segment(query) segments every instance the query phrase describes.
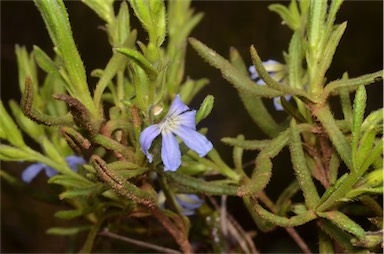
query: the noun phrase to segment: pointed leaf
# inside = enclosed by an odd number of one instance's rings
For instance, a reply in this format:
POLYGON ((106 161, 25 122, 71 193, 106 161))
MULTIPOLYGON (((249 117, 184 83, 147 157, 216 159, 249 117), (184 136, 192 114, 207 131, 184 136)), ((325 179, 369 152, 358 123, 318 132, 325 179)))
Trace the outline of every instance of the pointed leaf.
POLYGON ((193 38, 189 38, 189 42, 202 58, 203 58, 211 65, 216 68, 220 70, 224 78, 230 82, 238 90, 252 94, 270 98, 279 96, 284 95, 284 93, 268 87, 266 86, 259 86, 254 82, 250 80, 250 77, 245 75, 226 60, 214 51, 199 41, 193 38))
POLYGON ((353 221, 344 214, 342 212, 336 211, 330 211, 325 213, 319 212, 318 215, 331 221, 336 225, 343 230, 356 236, 360 238, 364 238, 365 236, 365 232, 363 228, 359 225, 353 221))

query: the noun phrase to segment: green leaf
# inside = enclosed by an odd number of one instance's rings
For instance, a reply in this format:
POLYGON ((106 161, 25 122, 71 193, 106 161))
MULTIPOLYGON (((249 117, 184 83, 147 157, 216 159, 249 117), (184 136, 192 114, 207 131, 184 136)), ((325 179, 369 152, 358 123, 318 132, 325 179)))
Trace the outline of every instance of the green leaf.
POLYGON ((299 130, 298 129, 295 120, 291 120, 291 132, 290 143, 289 148, 294 171, 299 184, 304 196, 306 205, 310 209, 316 207, 320 199, 312 178, 310 171, 307 166, 302 145, 302 143, 299 130))
POLYGON ((243 201, 245 206, 250 214, 251 214, 253 220, 257 226, 259 230, 260 230, 263 232, 269 232, 275 229, 276 225, 267 220, 264 219, 255 211, 254 206, 250 197, 243 197, 243 201))
POLYGON ((359 173, 360 175, 364 173, 376 160, 381 159, 382 159, 383 147, 383 140, 381 139, 375 146, 371 151, 371 152, 368 156, 364 161, 359 169, 359 173))
POLYGON ((352 155, 350 143, 341 131, 337 125, 335 120, 328 106, 324 106, 316 111, 316 115, 322 124, 330 138, 341 158, 345 163, 349 169, 353 171, 352 155))
POLYGON ((322 52, 321 47, 322 45, 320 44, 323 38, 324 28, 324 24, 326 13, 327 6, 327 2, 325 1, 310 1, 309 13, 308 32, 309 47, 311 48, 312 54, 319 54, 322 52))
MULTIPOLYGON (((44 130, 42 125, 37 124, 25 116, 21 110, 19 104, 18 104, 13 100, 9 100, 9 105, 14 116, 18 126, 34 140, 38 143, 40 142, 40 138, 44 135, 44 130)), ((0 130, 1 132, 1 128, 0 126, 0 130)))
POLYGON ((356 92, 353 109, 353 116, 352 137, 352 160, 354 166, 354 170, 358 170, 356 163, 356 159, 358 148, 360 136, 360 133, 361 125, 363 121, 366 104, 367 97, 366 92, 364 86, 360 86, 357 92, 356 92))
POLYGON ((323 53, 321 58, 321 62, 319 64, 316 75, 320 77, 323 77, 330 66, 337 47, 346 28, 347 24, 347 22, 343 22, 341 25, 337 25, 332 32, 326 43, 324 47, 323 53))
POLYGON ((167 171, 169 172, 165 172, 165 176, 169 179, 169 183, 174 183, 195 192, 200 192, 213 195, 238 195, 238 187, 229 185, 215 183, 196 178, 175 172, 171 172, 167 171))
POLYGON ((114 21, 114 15, 113 4, 114 0, 80 0, 84 3, 90 8, 101 18, 109 24, 112 24, 114 21))
POLYGON ((30 161, 34 160, 33 156, 21 149, 13 147, 8 145, 0 144, 0 158, 1 160, 10 161, 30 161))
POLYGON ((50 73, 60 75, 59 72, 59 68, 55 62, 41 49, 38 46, 34 45, 33 48, 34 56, 39 67, 49 74, 50 73))
POLYGON ((75 235, 84 231, 87 231, 91 229, 91 226, 86 225, 86 226, 68 227, 67 228, 61 227, 54 227, 47 230, 46 233, 49 234, 65 236, 71 235, 75 235))
POLYGON ((342 200, 347 202, 353 200, 357 197, 361 196, 362 195, 382 195, 384 191, 384 187, 379 187, 373 188, 367 187, 369 188, 359 187, 361 188, 357 188, 350 191, 342 200))
POLYGON ((311 210, 310 210, 299 215, 293 216, 289 218, 276 215, 268 211, 258 204, 254 204, 254 208, 259 215, 264 219, 276 225, 283 227, 293 227, 305 224, 317 218, 316 214, 311 210))
MULTIPOLYGON (((34 59, 33 54, 34 53, 28 54, 28 53, 25 47, 21 47, 17 45, 15 47, 15 51, 17 59, 18 68, 18 72, 19 88, 22 93, 24 92, 25 82, 27 76, 29 76, 32 80, 33 88, 32 88, 34 92, 37 96, 35 97, 39 98, 39 96, 37 92, 39 87, 38 85, 37 70, 34 59)), ((37 102, 40 103, 42 102, 37 102)))
POLYGON ((331 211, 327 212, 318 212, 317 214, 321 217, 325 218, 329 220, 343 230, 356 236, 360 238, 364 238, 365 236, 365 232, 363 228, 359 225, 353 221, 351 219, 341 212, 337 211, 331 211))
POLYGON ((201 104, 199 109, 196 114, 196 124, 197 124, 202 120, 206 118, 211 112, 213 108, 214 101, 214 97, 211 95, 207 95, 204 100, 201 104))
POLYGON ((357 169, 360 168, 363 163, 369 156, 372 149, 375 144, 374 143, 375 141, 376 131, 372 129, 371 130, 367 130, 362 136, 360 140, 358 150, 356 155, 355 153, 355 158, 354 162, 357 169))
MULTIPOLYGON (((293 31, 297 30, 300 26, 300 17, 297 12, 293 11, 293 12, 289 9, 283 5, 279 4, 272 4, 268 6, 268 9, 275 12, 280 15, 280 16, 284 23, 288 25, 288 27, 292 29, 293 31)), ((292 1, 290 5, 295 5, 297 11, 297 6, 295 1, 292 1)), ((294 7, 289 6, 292 8, 294 7)))
POLYGON ((165 38, 166 32, 166 22, 165 9, 164 2, 160 0, 129 0, 130 4, 134 11, 136 15, 149 35, 149 39, 157 48, 161 46, 165 38))
POLYGON ((95 89, 94 95, 94 99, 95 105, 100 105, 101 103, 101 98, 105 89, 119 70, 124 69, 128 61, 126 57, 121 54, 117 53, 114 53, 112 57, 107 64, 103 72, 101 77, 98 82, 95 89))
POLYGON ((326 26, 325 33, 328 37, 328 35, 332 28, 336 17, 336 15, 340 7, 343 2, 343 0, 333 0, 335 1, 331 1, 326 22, 326 26))
POLYGON ((321 231, 319 233, 319 253, 335 254, 334 249, 332 238, 328 236, 328 235, 321 231))
POLYGON ((78 188, 70 190, 65 191, 59 195, 59 198, 62 199, 66 199, 83 198, 87 198, 94 197, 98 195, 107 189, 107 188, 104 184, 100 183, 92 186, 82 188, 78 188))
POLYGON ((6 110, 1 100, 0 102, 0 113, 1 117, 0 132, 0 138, 3 139, 7 140, 12 144, 17 147, 24 147, 26 146, 23 139, 22 135, 19 130, 17 126, 6 110))
POLYGON ((188 78, 187 79, 183 84, 180 89, 180 94, 179 92, 182 101, 186 104, 188 105, 198 92, 203 88, 209 83, 209 80, 207 79, 192 80, 188 78))
POLYGON ((332 95, 337 95, 340 93, 340 89, 345 89, 344 91, 352 92, 362 85, 368 85, 373 83, 382 81, 383 79, 384 72, 382 70, 372 73, 363 75, 355 78, 345 79, 345 78, 338 80, 332 81, 328 83, 323 92, 323 97, 326 98, 329 94, 332 95))
POLYGON ((289 45, 288 70, 289 68, 289 85, 296 88, 303 89, 304 85, 302 81, 303 73, 303 69, 302 65, 304 57, 303 52, 303 47, 302 42, 301 35, 299 31, 296 31, 293 35, 289 45))
POLYGON ((373 129, 377 130, 378 133, 382 132, 383 125, 384 109, 382 108, 381 108, 369 114, 365 119, 361 127, 361 131, 364 132, 368 131, 369 129, 373 129))
POLYGON ((284 95, 284 93, 268 87, 266 86, 260 86, 251 80, 249 76, 246 75, 235 67, 229 62, 214 51, 199 41, 193 38, 189 38, 189 42, 202 58, 206 60, 209 64, 216 68, 220 70, 224 78, 234 85, 234 87, 240 91, 255 95, 271 98, 284 95))
POLYGON ((328 220, 320 220, 318 224, 323 232, 324 232, 328 235, 333 239, 335 239, 338 244, 343 248, 350 252, 352 252, 356 251, 356 250, 352 244, 351 245, 352 236, 344 231, 340 229, 328 220))
POLYGON ((80 253, 92 253, 92 249, 94 245, 94 242, 98 234, 101 227, 104 222, 104 219, 99 219, 92 227, 90 231, 84 244, 79 252, 80 253))
POLYGON ((127 57, 141 67, 146 73, 150 79, 154 80, 157 78, 158 74, 157 70, 153 67, 151 63, 141 54, 137 51, 132 49, 126 48, 116 48, 116 50, 120 53, 121 53, 127 57))
POLYGON ((319 202, 319 204, 321 204, 325 202, 340 186, 342 186, 342 185, 346 179, 348 175, 348 173, 346 173, 340 177, 333 185, 326 189, 325 193, 322 196, 319 202))
POLYGON ((187 43, 186 45, 186 40, 192 30, 200 21, 203 17, 203 13, 199 13, 193 16, 193 9, 190 8, 191 1, 168 1, 167 12, 168 34, 166 51, 167 71, 167 80, 168 94, 172 97, 178 93, 180 85, 184 77, 185 58, 187 43))
POLYGON ((254 46, 252 45, 250 49, 252 60, 257 72, 262 80, 269 86, 272 88, 282 92, 285 94, 289 94, 293 96, 300 96, 306 98, 308 97, 306 93, 302 90, 297 88, 281 84, 273 79, 266 70, 263 64, 261 59, 258 54, 254 46))
POLYGON ((72 188, 79 188, 77 189, 86 188, 90 188, 92 187, 96 189, 99 188, 99 184, 95 184, 83 177, 79 178, 75 178, 69 175, 59 174, 49 178, 48 183, 52 184, 50 183, 61 185, 69 189, 72 188))
POLYGON ((70 95, 80 101, 86 106, 93 116, 97 116, 95 105, 94 105, 88 88, 85 69, 74 41, 67 11, 62 0, 34 0, 35 4, 39 10, 41 14, 57 53, 64 62, 65 69, 68 74, 69 82, 66 88, 70 95))
MULTIPOLYGON (((278 136, 271 141, 258 155, 255 162, 256 166, 252 174, 251 180, 242 187, 243 191, 246 195, 259 193, 260 191, 264 189, 270 180, 272 175, 272 163, 271 159, 278 155, 283 148, 288 144, 291 132, 289 128, 283 132, 278 136)), ((311 127, 305 124, 297 126, 300 131, 308 131, 311 127)))
POLYGON ((263 149, 270 144, 271 141, 269 140, 243 140, 238 138, 234 138, 226 137, 221 139, 222 142, 229 145, 242 148, 246 150, 261 150, 263 149))
MULTIPOLYGON (((260 128, 265 133, 270 137, 274 137, 278 135, 285 127, 278 125, 274 119, 268 111, 263 102, 261 97, 250 94, 246 92, 239 91, 239 95, 241 100, 252 119, 260 128)), ((232 47, 230 50, 230 60, 233 65, 241 72, 248 77, 248 71, 246 66, 238 51, 232 47)))
POLYGON ((359 181, 356 185, 356 186, 361 187, 359 186, 370 187, 374 187, 382 185, 383 181, 383 176, 384 178, 383 172, 383 168, 378 168, 380 169, 376 169, 371 172, 370 172, 359 181))
POLYGON ((120 10, 117 16, 116 25, 117 32, 116 30, 116 39, 117 45, 123 45, 126 40, 128 39, 130 32, 130 17, 127 2, 123 1, 120 6, 120 10))
POLYGON ((65 162, 62 152, 62 151, 57 150, 57 146, 56 148, 47 137, 43 136, 41 140, 41 145, 44 151, 48 156, 50 158, 54 161, 59 164, 66 164, 66 160, 65 162))
POLYGON ((54 216, 57 218, 64 219, 72 219, 77 218, 84 215, 91 213, 93 209, 92 208, 88 208, 86 209, 82 209, 68 210, 64 210, 56 212, 54 216))

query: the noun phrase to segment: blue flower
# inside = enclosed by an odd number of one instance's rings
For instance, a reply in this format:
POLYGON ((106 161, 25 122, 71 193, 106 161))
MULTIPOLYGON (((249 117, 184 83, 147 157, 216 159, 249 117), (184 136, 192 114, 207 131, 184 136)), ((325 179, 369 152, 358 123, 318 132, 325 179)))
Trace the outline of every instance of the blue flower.
MULTIPOLYGON (((198 195, 192 194, 175 194, 175 198, 177 203, 180 207, 181 209, 181 213, 186 216, 190 216, 194 214, 196 209, 198 209, 204 202, 204 200, 200 199, 198 195)), ((158 202, 160 207, 164 208, 166 198, 163 192, 164 191, 160 191, 158 195, 158 202)))
MULTIPOLYGON (((274 80, 283 84, 286 77, 286 74, 285 65, 273 60, 269 60, 265 62, 263 62, 263 66, 274 80)), ((253 65, 249 67, 249 71, 251 74, 251 79, 255 80, 257 85, 265 85, 265 83, 259 76, 254 65, 253 67, 253 65)), ((284 109, 283 108, 280 101, 280 97, 274 97, 273 100, 274 106, 277 111, 281 111, 284 109)), ((287 95, 285 96, 284 96, 287 101, 291 99, 291 95, 287 95)))
POLYGON ((212 143, 203 135, 196 131, 196 111, 192 110, 181 101, 179 95, 177 95, 174 100, 166 116, 159 124, 155 124, 148 127, 141 133, 140 140, 141 149, 147 157, 150 163, 152 160, 152 154, 148 153, 154 139, 161 133, 162 137, 162 142, 161 157, 164 164, 165 170, 175 171, 181 165, 181 154, 178 142, 175 136, 176 135, 192 150, 198 153, 200 157, 205 156, 213 147, 212 143))
POLYGON ((183 215, 188 216, 190 216, 194 214, 196 209, 198 209, 204 202, 203 200, 199 198, 200 197, 194 194, 176 194, 176 200, 182 209, 181 211, 183 215))
MULTIPOLYGON (((29 183, 44 169, 45 173, 49 178, 59 173, 54 169, 42 163, 36 163, 29 166, 22 172, 22 176, 21 177, 24 182, 29 183)), ((65 158, 65 160, 70 168, 74 171, 77 172, 77 165, 85 164, 85 160, 81 157, 73 155, 65 158)))

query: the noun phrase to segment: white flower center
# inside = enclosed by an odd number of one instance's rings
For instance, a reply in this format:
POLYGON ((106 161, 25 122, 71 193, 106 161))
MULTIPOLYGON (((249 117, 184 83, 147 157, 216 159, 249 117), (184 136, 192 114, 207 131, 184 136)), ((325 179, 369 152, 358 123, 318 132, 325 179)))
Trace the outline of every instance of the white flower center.
POLYGON ((169 115, 171 116, 167 116, 161 121, 160 126, 160 131, 163 132, 170 133, 168 132, 173 132, 173 130, 175 130, 181 125, 181 121, 180 120, 179 115, 169 115))

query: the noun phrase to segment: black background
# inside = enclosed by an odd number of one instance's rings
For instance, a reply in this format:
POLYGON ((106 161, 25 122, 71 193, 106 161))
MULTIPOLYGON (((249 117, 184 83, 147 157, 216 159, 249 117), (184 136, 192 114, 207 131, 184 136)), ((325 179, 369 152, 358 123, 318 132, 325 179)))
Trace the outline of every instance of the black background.
MULTIPOLYGON (((230 46, 236 47, 249 66, 251 64, 249 49, 251 44, 255 45, 263 60, 273 59, 283 61, 282 52, 287 50, 291 34, 289 28, 281 24, 281 20, 277 14, 271 12, 266 8, 273 2, 261 1, 195 1, 191 4, 196 11, 205 13, 203 20, 195 29, 192 35, 227 58, 230 46)), ((68 238, 46 235, 45 230, 50 227, 67 224, 61 220, 52 218, 52 213, 59 208, 54 205, 48 205, 25 196, 25 194, 16 191, 2 181, 1 194, 1 252, 62 252, 68 250, 68 246, 74 246, 82 241, 68 238)), ((348 25, 327 75, 328 80, 338 79, 346 71, 353 77, 382 69, 383 63, 383 1, 346 1, 337 15, 338 24, 348 19, 348 25)), ((207 77, 211 82, 196 98, 190 105, 196 109, 207 94, 215 95, 215 107, 210 117, 203 121, 199 127, 209 127, 208 136, 225 160, 231 165, 231 149, 220 142, 221 137, 234 136, 243 133, 247 139, 266 138, 246 113, 233 87, 221 77, 219 71, 205 63, 189 46, 185 74, 195 79, 207 77)), ((32 1, 1 1, 1 95, 4 105, 11 98, 19 99, 17 66, 14 51, 15 44, 25 45, 29 52, 34 44, 53 55, 52 45, 42 20, 32 1)), ((88 74, 95 68, 103 68, 111 55, 111 50, 108 45, 106 34, 98 27, 104 24, 88 7, 78 1, 66 1, 75 40, 88 74)), ((293 242, 282 229, 275 232, 256 237, 256 245, 264 252, 292 252, 299 251, 293 242)), ((275 162, 276 170, 267 191, 273 197, 277 196, 282 183, 287 183, 292 176, 291 168, 287 164, 285 152, 275 162)), ((383 98, 382 84, 377 84, 368 88, 368 112, 381 106, 383 98)), ((229 201, 229 209, 243 224, 246 229, 256 228, 236 201, 229 201)), ((316 240, 312 225, 308 225, 300 228, 309 242, 312 249, 316 250, 316 240)), ((3 163, 2 168, 18 176, 25 165, 3 163)), ((44 189, 45 176, 41 176, 37 181, 33 183, 33 187, 44 189)), ((131 25, 135 28, 141 28, 136 19, 131 11, 131 25)), ((145 42, 146 34, 139 29, 139 38, 145 42)), ((284 119, 285 113, 277 111, 276 118, 284 119)), ((249 160, 254 158, 254 154, 247 153, 245 157, 249 160)), ((89 77, 89 84, 94 85, 97 80, 89 77)))

